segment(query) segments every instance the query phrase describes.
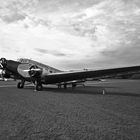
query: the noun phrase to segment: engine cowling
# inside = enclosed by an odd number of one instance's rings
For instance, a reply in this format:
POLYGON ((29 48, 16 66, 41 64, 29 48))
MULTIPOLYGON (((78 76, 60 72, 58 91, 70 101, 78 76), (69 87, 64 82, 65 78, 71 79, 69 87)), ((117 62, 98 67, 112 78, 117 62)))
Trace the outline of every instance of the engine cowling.
POLYGON ((1 69, 5 69, 7 64, 7 60, 5 58, 1 58, 0 61, 0 65, 1 69))
POLYGON ((38 78, 41 77, 42 71, 42 69, 35 65, 32 65, 29 69, 29 73, 30 77, 34 78, 38 78))
POLYGON ((1 58, 0 61, 0 68, 2 71, 1 72, 1 76, 4 78, 10 78, 10 74, 7 70, 6 72, 7 60, 5 58, 1 58))
POLYGON ((36 88, 34 88, 38 91, 39 91, 43 89, 41 81, 41 77, 43 70, 37 66, 36 65, 32 65, 29 69, 29 72, 28 72, 31 78, 31 81, 35 84, 36 88))

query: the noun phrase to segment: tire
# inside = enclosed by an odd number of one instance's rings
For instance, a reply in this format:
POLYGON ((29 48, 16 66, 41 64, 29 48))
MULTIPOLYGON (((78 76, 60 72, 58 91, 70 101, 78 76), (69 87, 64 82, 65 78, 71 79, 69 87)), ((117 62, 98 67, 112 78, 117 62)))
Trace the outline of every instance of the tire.
POLYGON ((18 88, 20 89, 24 87, 24 84, 21 82, 20 81, 17 85, 17 89, 18 88))
POLYGON ((38 91, 42 91, 43 89, 43 88, 42 84, 37 84, 36 87, 37 92, 38 91))

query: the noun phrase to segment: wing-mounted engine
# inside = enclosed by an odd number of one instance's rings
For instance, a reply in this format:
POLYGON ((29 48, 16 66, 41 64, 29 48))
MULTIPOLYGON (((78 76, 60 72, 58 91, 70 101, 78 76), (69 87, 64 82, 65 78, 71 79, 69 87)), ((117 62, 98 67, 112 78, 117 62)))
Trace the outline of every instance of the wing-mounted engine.
POLYGON ((26 80, 31 82, 34 83, 36 90, 42 90, 42 84, 41 79, 42 81, 42 75, 43 69, 37 66, 38 65, 24 64, 19 64, 18 68, 17 70, 19 74, 20 74, 22 78, 21 82, 18 83, 17 87, 19 88, 23 88, 24 86, 24 84, 26 80))
POLYGON ((43 86, 42 88, 41 78, 43 70, 36 65, 33 65, 30 67, 28 72, 31 78, 31 81, 35 84, 36 88, 36 90, 39 90, 37 91, 42 90, 43 86))
POLYGON ((30 77, 35 78, 40 78, 42 73, 42 69, 40 68, 36 65, 32 65, 29 69, 29 72, 28 72, 30 76, 30 77))

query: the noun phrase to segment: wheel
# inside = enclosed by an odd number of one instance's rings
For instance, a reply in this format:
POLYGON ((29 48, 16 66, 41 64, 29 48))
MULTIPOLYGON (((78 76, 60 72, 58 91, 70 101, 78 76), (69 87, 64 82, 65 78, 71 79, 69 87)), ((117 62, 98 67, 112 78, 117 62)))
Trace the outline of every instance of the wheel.
POLYGON ((43 89, 43 88, 42 84, 37 84, 36 87, 37 92, 38 91, 42 91, 43 89))
POLYGON ((20 89, 24 87, 24 82, 18 82, 17 87, 18 88, 20 89))

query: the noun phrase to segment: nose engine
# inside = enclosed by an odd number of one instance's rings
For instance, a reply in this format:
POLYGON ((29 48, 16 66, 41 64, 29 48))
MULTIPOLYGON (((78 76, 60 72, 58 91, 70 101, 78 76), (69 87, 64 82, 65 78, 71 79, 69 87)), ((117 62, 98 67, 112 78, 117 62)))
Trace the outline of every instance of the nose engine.
POLYGON ((5 69, 7 64, 7 60, 5 58, 1 58, 0 61, 0 67, 1 69, 5 69))
POLYGON ((7 64, 7 60, 5 58, 1 58, 0 61, 0 68, 2 71, 1 72, 1 76, 4 78, 10 78, 10 74, 6 69, 7 64))

